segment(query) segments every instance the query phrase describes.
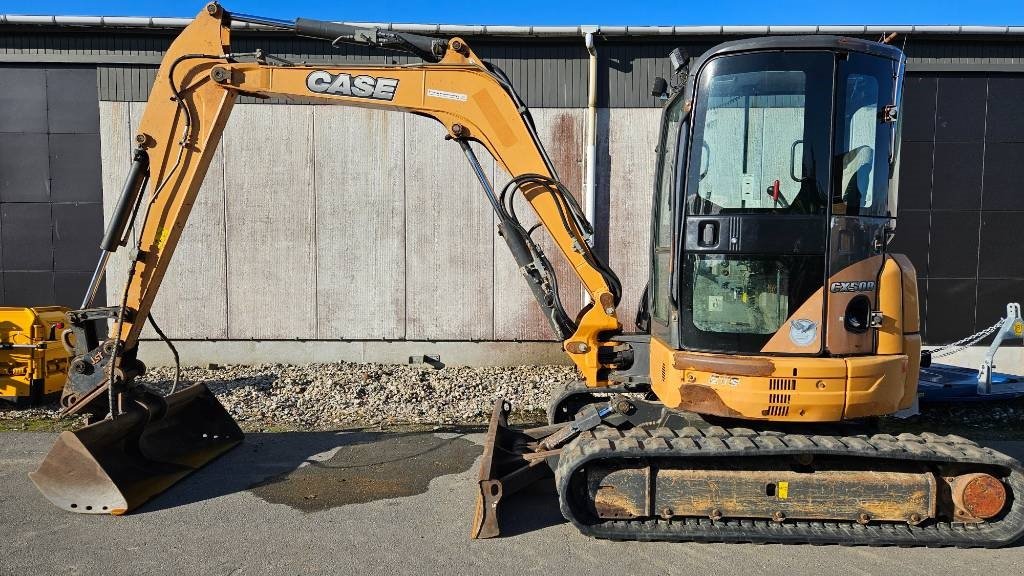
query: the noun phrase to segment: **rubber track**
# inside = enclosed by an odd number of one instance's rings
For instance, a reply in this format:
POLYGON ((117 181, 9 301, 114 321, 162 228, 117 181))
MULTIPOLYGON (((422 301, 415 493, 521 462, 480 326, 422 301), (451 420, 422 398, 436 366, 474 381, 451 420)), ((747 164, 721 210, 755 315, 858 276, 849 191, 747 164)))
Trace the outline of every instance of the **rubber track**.
POLYGON ((703 430, 693 427, 674 430, 666 428, 621 430, 604 426, 582 434, 564 448, 555 472, 562 514, 586 535, 613 540, 831 544, 878 546, 981 547, 995 548, 1016 542, 1024 532, 1024 469, 1017 460, 958 436, 943 436, 931 433, 890 435, 816 436, 713 426, 703 430), (742 457, 788 456, 799 454, 997 466, 1010 472, 1003 480, 1010 490, 1011 507, 998 521, 975 524, 928 521, 918 526, 901 523, 874 523, 866 525, 842 521, 787 521, 780 523, 765 519, 724 519, 715 521, 705 517, 686 517, 669 519, 608 520, 589 523, 582 521, 576 511, 579 503, 573 503, 569 480, 576 470, 597 459, 742 457))

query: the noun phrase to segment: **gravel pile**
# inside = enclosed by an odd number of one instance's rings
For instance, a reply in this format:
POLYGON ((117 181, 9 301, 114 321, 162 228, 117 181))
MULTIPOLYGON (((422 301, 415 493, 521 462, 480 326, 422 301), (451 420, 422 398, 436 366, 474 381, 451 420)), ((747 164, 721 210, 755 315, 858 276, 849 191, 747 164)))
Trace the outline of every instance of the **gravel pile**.
MULTIPOLYGON (((272 364, 248 366, 224 366, 213 369, 184 368, 181 385, 204 382, 245 430, 303 429, 327 429, 351 426, 387 426, 397 424, 482 424, 488 421, 496 398, 511 399, 516 422, 541 422, 553 388, 579 378, 573 366, 459 367, 434 368, 427 366, 351 363, 303 365, 272 364)), ((928 430, 945 433, 957 433, 971 437, 1024 438, 1024 399, 1009 402, 924 406, 921 415, 909 420, 883 418, 882 429, 895 432, 928 430)), ((0 401, 0 429, 28 430, 73 429, 85 423, 83 419, 56 420, 56 405, 18 410, 0 401)), ((153 368, 139 381, 167 393, 173 377, 173 368, 153 368)))
MULTIPOLYGON (((293 426, 308 429, 336 427, 340 425, 386 425, 404 423, 460 424, 488 422, 496 398, 512 399, 517 414, 538 413, 545 411, 552 388, 578 378, 574 368, 567 366, 461 367, 439 368, 385 364, 331 363, 332 364, 224 366, 215 369, 185 368, 182 374, 182 386, 199 380, 208 386, 237 421, 245 428, 256 429, 271 426, 293 426)), ((153 368, 139 381, 165 392, 171 387, 173 368, 153 368)))
MULTIPOLYGON (((245 430, 262 430, 280 428, 323 429, 355 425, 378 426, 415 423, 442 424, 479 424, 488 422, 496 398, 511 399, 517 417, 532 416, 532 420, 541 420, 552 390, 563 383, 578 379, 575 368, 568 366, 462 367, 434 368, 427 366, 351 363, 296 365, 271 364, 246 366, 227 365, 214 368, 183 368, 180 387, 196 382, 204 382, 245 430)), ((56 405, 20 410, 0 401, 0 429, 48 429, 48 425, 64 429, 75 428, 85 423, 83 418, 58 421, 56 405)), ((173 368, 152 368, 138 381, 164 393, 169 392, 174 374, 173 368)))

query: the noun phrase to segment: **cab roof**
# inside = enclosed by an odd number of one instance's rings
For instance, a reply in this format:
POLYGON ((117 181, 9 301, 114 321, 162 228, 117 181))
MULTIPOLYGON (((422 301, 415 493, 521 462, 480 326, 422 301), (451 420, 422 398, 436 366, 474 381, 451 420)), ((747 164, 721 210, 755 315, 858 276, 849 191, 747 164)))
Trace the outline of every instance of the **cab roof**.
POLYGON ((903 54, 899 48, 887 44, 850 37, 826 35, 795 35, 793 36, 772 36, 738 40, 721 43, 701 55, 700 60, 706 60, 714 56, 755 51, 796 50, 823 50, 839 52, 858 52, 899 61, 903 54))

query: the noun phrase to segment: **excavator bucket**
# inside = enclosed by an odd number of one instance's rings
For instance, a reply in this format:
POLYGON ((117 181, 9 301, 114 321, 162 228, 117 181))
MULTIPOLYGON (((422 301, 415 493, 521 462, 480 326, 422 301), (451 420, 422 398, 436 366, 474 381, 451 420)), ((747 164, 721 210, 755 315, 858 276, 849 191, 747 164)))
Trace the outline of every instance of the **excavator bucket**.
POLYGON ((552 475, 551 463, 557 463, 560 449, 547 450, 540 444, 542 440, 566 425, 560 424, 522 430, 517 430, 509 427, 507 421, 512 406, 509 402, 499 399, 496 403, 489 425, 479 472, 479 481, 474 518, 470 536, 475 539, 496 537, 500 535, 499 506, 502 499, 526 487, 544 477, 552 475))
POLYGON ((63 431, 36 471, 30 474, 31 479, 46 498, 59 507, 72 512, 121 515, 136 508, 183 478, 239 444, 244 435, 232 418, 205 385, 196 384, 166 397, 155 397, 115 418, 103 420, 74 431, 63 431))

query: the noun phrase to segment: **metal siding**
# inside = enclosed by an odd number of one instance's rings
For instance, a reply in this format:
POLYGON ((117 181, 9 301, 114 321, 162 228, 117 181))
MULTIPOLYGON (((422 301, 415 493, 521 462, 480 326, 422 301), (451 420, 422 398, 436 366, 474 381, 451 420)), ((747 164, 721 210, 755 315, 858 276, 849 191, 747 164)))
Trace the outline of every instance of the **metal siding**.
MULTIPOLYGON (((586 105, 587 54, 581 37, 556 41, 534 38, 468 38, 482 58, 492 61, 506 71, 522 97, 530 107, 581 107, 586 105)), ((669 76, 668 52, 679 45, 694 58, 716 44, 734 37, 676 36, 672 37, 598 39, 597 48, 601 62, 600 105, 610 107, 657 107, 658 103, 648 92, 654 76, 669 76)), ((938 38, 911 36, 905 46, 909 68, 943 66, 960 69, 974 65, 990 70, 1024 64, 1024 46, 1006 39, 969 36, 938 38)), ((235 36, 233 48, 236 52, 250 52, 262 46, 267 52, 290 60, 320 62, 337 65, 348 63, 407 64, 418 59, 401 53, 372 50, 368 47, 343 45, 336 49, 316 40, 241 34, 235 36)), ((101 100, 145 100, 160 50, 169 42, 170 36, 109 34, 96 55, 104 57, 154 58, 150 64, 103 64, 123 71, 127 75, 111 78, 115 83, 139 81, 143 91, 127 95, 108 83, 100 83, 101 100)), ((41 42, 50 42, 40 51, 45 54, 80 54, 83 40, 96 35, 81 34, 43 34, 41 42), (53 36, 66 36, 70 46, 62 51, 52 45, 53 36)), ((1 45, 10 54, 23 53, 24 49, 13 48, 9 39, 1 45)), ((245 97, 239 102, 282 103, 282 99, 260 100, 245 97)))

